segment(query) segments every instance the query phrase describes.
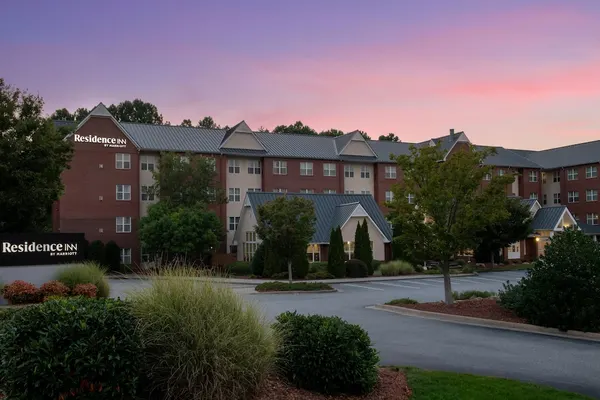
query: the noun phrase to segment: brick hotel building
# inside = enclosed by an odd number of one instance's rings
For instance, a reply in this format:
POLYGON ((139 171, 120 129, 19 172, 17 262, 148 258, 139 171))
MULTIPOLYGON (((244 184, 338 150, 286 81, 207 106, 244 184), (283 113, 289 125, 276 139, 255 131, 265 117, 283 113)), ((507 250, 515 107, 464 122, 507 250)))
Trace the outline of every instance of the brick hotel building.
MULTIPOLYGON (((391 185, 402 181, 402 173, 390 159, 390 154, 408 154, 411 143, 382 141, 367 141, 356 131, 337 137, 255 132, 243 121, 228 130, 117 122, 103 104, 99 104, 65 139, 75 142, 71 168, 62 173, 66 191, 54 207, 54 231, 85 233, 87 240, 115 241, 122 249, 122 262, 139 265, 144 258, 137 233, 138 222, 147 212, 148 206, 158 201, 146 191, 153 183, 152 171, 157 167, 160 151, 189 152, 214 158, 219 181, 226 190, 229 202, 214 209, 228 231, 220 253, 241 259, 249 259, 258 243, 249 218, 244 218, 244 210, 253 208, 260 196, 246 193, 265 192, 314 193, 326 215, 344 215, 344 208, 350 210, 342 222, 367 216, 374 234, 382 243, 374 258, 389 258, 390 229, 380 222, 385 212, 384 201, 392 199, 391 185), (316 194, 337 194, 342 197, 320 196, 316 194), (380 207, 370 207, 373 200, 380 207), (335 197, 337 202, 327 202, 335 197)), ((588 234, 600 236, 598 193, 600 189, 598 170, 600 159, 600 140, 541 151, 516 150, 496 147, 497 153, 484 161, 494 166, 494 174, 502 174, 512 171, 518 172, 518 177, 507 189, 507 194, 521 197, 531 205, 536 231, 532 238, 512 246, 504 256, 511 258, 530 258, 543 252, 543 244, 555 232, 575 222, 588 234)), ((441 145, 448 155, 470 142, 465 133, 451 130, 449 135, 415 143, 419 146, 441 145)), ((311 244, 312 259, 326 259, 326 242, 311 244)))

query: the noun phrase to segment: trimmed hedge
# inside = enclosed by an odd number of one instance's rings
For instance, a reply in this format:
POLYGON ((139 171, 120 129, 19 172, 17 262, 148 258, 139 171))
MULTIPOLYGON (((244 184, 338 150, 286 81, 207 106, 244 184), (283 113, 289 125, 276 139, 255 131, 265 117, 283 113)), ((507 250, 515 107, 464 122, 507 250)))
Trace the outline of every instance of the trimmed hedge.
POLYGON ((334 289, 328 284, 322 283, 300 282, 293 282, 292 284, 281 282, 265 282, 256 286, 255 290, 259 292, 280 291, 313 291, 330 290, 334 289))
POLYGON ((358 259, 351 259, 346 261, 345 265, 346 271, 346 276, 350 278, 360 278, 367 277, 369 272, 367 265, 362 261, 358 259))
POLYGON ((240 276, 248 276, 252 274, 253 273, 250 264, 246 261, 237 261, 227 266, 227 273, 231 275, 240 276))

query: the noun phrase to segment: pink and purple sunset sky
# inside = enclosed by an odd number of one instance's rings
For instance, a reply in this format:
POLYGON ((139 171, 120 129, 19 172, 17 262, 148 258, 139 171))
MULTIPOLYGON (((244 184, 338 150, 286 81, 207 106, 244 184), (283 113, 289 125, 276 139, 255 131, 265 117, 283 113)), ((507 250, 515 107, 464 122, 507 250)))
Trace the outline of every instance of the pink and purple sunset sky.
POLYGON ((8 83, 42 95, 48 113, 63 107, 73 110, 138 98, 156 104, 165 119, 176 125, 186 118, 196 121, 209 114, 222 126, 245 120, 254 129, 302 121, 319 131, 334 128, 346 131, 362 129, 374 138, 392 131, 404 141, 420 141, 446 134, 450 128, 464 131, 474 143, 514 148, 541 149, 600 139, 600 1, 448 0, 301 0, 189 1, 115 0, 89 1, 67 0, 6 0, 2 5, 2 23, 0 27, 0 74, 8 83))

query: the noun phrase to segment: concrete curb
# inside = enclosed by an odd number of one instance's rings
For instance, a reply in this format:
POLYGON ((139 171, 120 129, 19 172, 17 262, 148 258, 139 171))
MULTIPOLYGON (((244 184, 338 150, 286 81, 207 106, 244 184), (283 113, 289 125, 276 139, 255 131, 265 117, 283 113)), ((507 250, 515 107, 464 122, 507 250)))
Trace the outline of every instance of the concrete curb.
POLYGON ((256 295, 277 294, 308 294, 329 293, 334 293, 339 291, 335 289, 331 289, 333 290, 325 290, 303 291, 265 291, 261 292, 257 291, 249 293, 250 294, 256 295))
POLYGON ((528 324, 500 321, 471 317, 425 311, 417 310, 396 306, 381 304, 366 307, 366 308, 384 311, 405 316, 418 317, 459 324, 500 329, 522 332, 539 334, 556 337, 596 342, 600 342, 600 333, 595 333, 575 331, 562 332, 555 328, 542 327, 528 324))

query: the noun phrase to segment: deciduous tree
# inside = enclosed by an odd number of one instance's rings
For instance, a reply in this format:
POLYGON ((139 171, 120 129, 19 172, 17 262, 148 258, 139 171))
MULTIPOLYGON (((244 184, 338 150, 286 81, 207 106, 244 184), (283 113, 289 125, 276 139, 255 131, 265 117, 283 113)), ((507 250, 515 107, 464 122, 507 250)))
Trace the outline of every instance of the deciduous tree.
POLYGON ((215 122, 211 116, 207 116, 198 122, 198 127, 205 128, 216 129, 220 128, 219 127, 215 122))
POLYGON ((306 250, 315 230, 316 215, 312 201, 301 197, 283 195, 258 207, 257 224, 255 230, 260 239, 268 243, 267 251, 273 252, 281 260, 287 262, 289 281, 292 282, 292 263, 294 258, 301 254, 306 258, 306 250))
POLYGON ((380 135, 378 139, 378 140, 382 141, 386 141, 399 142, 399 137, 397 136, 393 133, 389 133, 386 135, 380 135))
POLYGON ((151 103, 142 101, 141 99, 136 99, 132 101, 125 101, 118 104, 109 106, 108 109, 115 119, 120 122, 129 122, 153 124, 163 124, 163 116, 158 111, 157 107, 151 103))
POLYGON ((321 131, 319 134, 319 135, 324 136, 328 136, 335 137, 344 135, 344 132, 340 130, 334 129, 328 129, 330 130, 321 131))
POLYGON ((293 124, 288 126, 282 125, 277 126, 273 129, 273 133, 287 133, 306 134, 315 135, 318 133, 313 129, 308 126, 309 125, 304 125, 301 121, 297 121, 293 124))
POLYGON ((64 188, 61 179, 62 172, 67 169, 73 153, 71 142, 64 140, 64 136, 54 128, 52 119, 42 116, 43 98, 26 92, 5 83, 4 79, 0 78, 0 232, 26 232, 45 231, 51 229, 52 204, 61 196, 64 188))
POLYGON ((180 126, 191 127, 192 127, 192 123, 190 119, 185 119, 181 122, 180 126))
MULTIPOLYGON (((453 153, 444 161, 445 151, 438 145, 418 148, 411 146, 409 155, 392 156, 403 172, 404 184, 394 186, 394 201, 390 204, 396 221, 405 226, 411 224, 420 227, 414 231, 420 233, 415 239, 423 242, 425 252, 431 259, 438 260, 444 277, 445 301, 449 304, 453 303, 450 275, 450 262, 461 250, 474 249, 479 243, 478 233, 485 227, 507 218, 505 187, 514 180, 514 175, 494 176, 488 185, 482 189, 481 183, 485 175, 491 172, 492 167, 483 163, 486 158, 494 153, 494 149, 477 150, 473 147, 453 153), (407 201, 409 192, 414 195, 412 205, 407 201)), ((408 232, 403 239, 412 240, 408 232)))

